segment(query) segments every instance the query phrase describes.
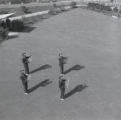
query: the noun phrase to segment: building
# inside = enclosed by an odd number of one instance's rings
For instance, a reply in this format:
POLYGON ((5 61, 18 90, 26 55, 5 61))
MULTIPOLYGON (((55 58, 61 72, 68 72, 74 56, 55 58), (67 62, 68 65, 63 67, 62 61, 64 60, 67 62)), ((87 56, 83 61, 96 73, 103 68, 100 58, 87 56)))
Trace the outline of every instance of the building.
POLYGON ((8 0, 0 0, 0 4, 7 4, 11 1, 8 0))

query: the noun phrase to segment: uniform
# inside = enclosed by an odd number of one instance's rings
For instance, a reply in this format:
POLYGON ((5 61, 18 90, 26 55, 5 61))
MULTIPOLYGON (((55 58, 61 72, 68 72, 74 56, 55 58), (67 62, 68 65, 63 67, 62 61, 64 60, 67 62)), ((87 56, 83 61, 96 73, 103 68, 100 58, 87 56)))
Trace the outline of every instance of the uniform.
POLYGON ((3 39, 8 39, 8 36, 9 30, 7 26, 6 22, 2 21, 1 25, 3 28, 3 30, 2 35, 3 39))
POLYGON ((28 85, 29 75, 24 72, 24 70, 19 71, 21 72, 21 74, 20 78, 22 81, 24 89, 25 94, 28 94, 28 85))
POLYGON ((64 56, 63 58, 62 54, 59 54, 59 64, 60 70, 60 74, 63 74, 64 72, 64 58, 63 60, 64 56))
POLYGON ((29 64, 28 66, 29 62, 30 56, 27 56, 26 53, 23 53, 22 63, 23 63, 25 69, 25 73, 27 74, 31 73, 29 71, 29 64))
POLYGON ((4 29, 2 25, 0 25, 0 40, 3 40, 4 29))
POLYGON ((62 76, 59 76, 59 87, 61 91, 61 96, 60 97, 62 101, 64 98, 66 85, 66 81, 68 81, 64 78, 63 74, 62 76))
POLYGON ((6 19, 6 24, 9 30, 11 29, 11 22, 9 18, 6 19))

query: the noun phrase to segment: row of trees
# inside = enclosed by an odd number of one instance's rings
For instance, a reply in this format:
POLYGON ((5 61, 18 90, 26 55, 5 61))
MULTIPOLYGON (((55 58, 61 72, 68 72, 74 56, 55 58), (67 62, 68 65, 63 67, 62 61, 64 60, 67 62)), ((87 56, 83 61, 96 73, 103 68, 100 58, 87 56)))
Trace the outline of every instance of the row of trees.
POLYGON ((17 4, 24 3, 37 2, 45 2, 54 1, 54 2, 58 0, 0 0, 0 4, 17 4))
POLYGON ((8 3, 12 4, 10 3, 14 4, 18 4, 24 1, 22 0, 0 0, 0 4, 10 4, 8 3))
POLYGON ((111 15, 115 15, 119 17, 121 17, 121 6, 108 6, 103 4, 95 3, 88 3, 87 9, 88 8, 92 10, 95 10, 101 12, 107 13, 111 15))
POLYGON ((111 7, 109 6, 103 5, 105 4, 93 3, 88 3, 88 6, 87 7, 91 9, 103 11, 102 10, 108 11, 112 11, 111 7))

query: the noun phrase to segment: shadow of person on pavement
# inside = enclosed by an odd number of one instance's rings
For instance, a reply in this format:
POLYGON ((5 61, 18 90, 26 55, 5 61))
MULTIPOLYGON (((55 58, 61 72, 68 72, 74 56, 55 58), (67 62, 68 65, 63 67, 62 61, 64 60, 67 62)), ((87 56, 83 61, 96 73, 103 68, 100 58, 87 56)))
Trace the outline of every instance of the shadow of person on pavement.
POLYGON ((81 85, 78 85, 73 89, 69 92, 64 95, 64 99, 65 99, 73 95, 78 92, 80 92, 86 88, 87 87, 89 86, 85 85, 79 84, 81 85))
POLYGON ((40 87, 45 87, 53 82, 48 79, 47 79, 43 81, 42 81, 28 90, 28 93, 30 93, 34 91, 40 87))
POLYGON ((77 64, 78 65, 75 65, 67 70, 64 71, 64 74, 66 74, 74 70, 77 70, 75 71, 83 69, 86 67, 82 66, 81 66, 77 64))
POLYGON ((43 65, 31 71, 30 70, 30 74, 32 74, 41 70, 43 70, 51 68, 52 66, 48 64, 44 64, 46 65, 43 65))

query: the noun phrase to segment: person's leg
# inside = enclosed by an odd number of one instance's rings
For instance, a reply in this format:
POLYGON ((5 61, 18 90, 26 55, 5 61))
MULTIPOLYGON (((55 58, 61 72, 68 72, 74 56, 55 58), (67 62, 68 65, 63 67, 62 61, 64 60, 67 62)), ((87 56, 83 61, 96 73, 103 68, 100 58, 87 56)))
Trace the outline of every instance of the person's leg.
POLYGON ((60 74, 62 74, 62 68, 60 63, 59 62, 60 74))
POLYGON ((63 88, 63 92, 62 97, 64 99, 65 92, 65 88, 63 88))
POLYGON ((9 30, 10 29, 6 28, 5 35, 5 39, 8 39, 8 36, 9 30))
POLYGON ((63 75, 64 72, 64 64, 61 65, 62 73, 63 75))
POLYGON ((27 74, 27 70, 26 63, 23 63, 24 67, 25 74, 27 74))
POLYGON ((24 91, 25 91, 25 82, 22 76, 20 76, 20 80, 21 79, 24 91))
POLYGON ((28 94, 28 84, 27 80, 24 84, 24 88, 25 94, 28 94))
POLYGON ((25 71, 26 74, 29 74, 29 68, 28 63, 24 63, 25 71))
POLYGON ((60 74, 63 74, 64 70, 63 72, 63 64, 61 62, 60 67, 60 74))
POLYGON ((31 73, 29 71, 29 67, 28 62, 26 66, 27 68, 27 74, 31 73))
POLYGON ((61 88, 61 95, 60 99, 63 100, 64 100, 65 90, 65 88, 61 88))
POLYGON ((61 94, 60 98, 62 98, 62 88, 59 90, 61 90, 61 94))
POLYGON ((5 30, 2 34, 3 41, 5 38, 5 30))

